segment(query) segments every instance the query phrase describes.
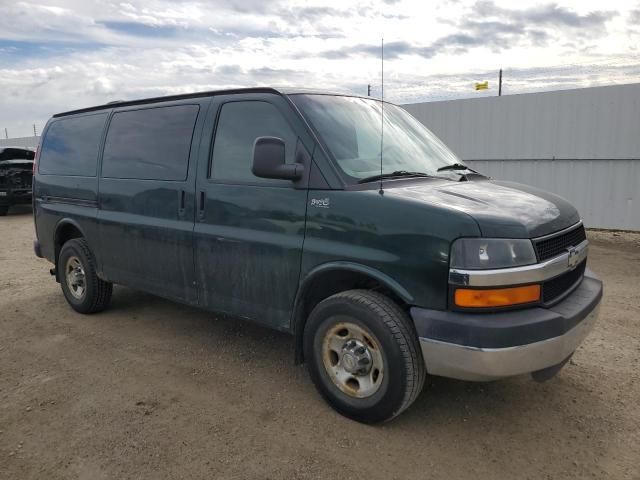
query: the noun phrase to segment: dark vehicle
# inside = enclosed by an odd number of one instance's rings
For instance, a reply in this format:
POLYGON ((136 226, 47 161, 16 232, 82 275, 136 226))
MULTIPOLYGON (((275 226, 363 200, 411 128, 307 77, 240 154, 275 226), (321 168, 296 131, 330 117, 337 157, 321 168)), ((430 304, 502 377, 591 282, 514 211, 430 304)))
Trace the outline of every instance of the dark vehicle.
POLYGON ((400 107, 382 103, 373 99, 306 91, 280 91, 266 88, 201 93, 111 104, 54 115, 44 130, 35 180, 36 254, 55 263, 54 273, 68 302, 77 312, 94 313, 108 307, 115 282, 184 303, 246 319, 295 335, 296 362, 307 362, 311 378, 324 398, 340 413, 362 422, 380 422, 398 415, 418 397, 427 374, 481 381, 531 373, 536 380, 550 379, 565 364, 594 325, 602 293, 602 284, 587 267, 587 238, 577 210, 562 198, 524 185, 490 180, 465 166, 432 133, 400 107))
POLYGON ((29 149, 18 147, 0 147, 0 216, 5 216, 12 205, 21 204, 29 204, 32 200, 32 181, 35 151, 29 149))

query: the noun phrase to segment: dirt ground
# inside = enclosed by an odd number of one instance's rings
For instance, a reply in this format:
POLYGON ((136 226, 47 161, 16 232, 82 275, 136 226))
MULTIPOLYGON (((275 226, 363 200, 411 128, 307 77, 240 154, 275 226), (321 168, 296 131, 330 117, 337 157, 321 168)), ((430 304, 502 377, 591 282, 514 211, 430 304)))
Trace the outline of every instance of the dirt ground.
POLYGON ((23 208, 0 221, 0 479, 116 479, 198 478, 251 479, 362 478, 372 479, 475 478, 589 478, 640 479, 640 238, 639 234, 591 232, 590 266, 605 280, 605 297, 598 325, 559 376, 542 385, 523 377, 483 385, 432 377, 416 403, 397 419, 381 426, 365 426, 348 420, 333 412, 316 393, 303 367, 292 365, 293 338, 257 326, 192 309, 125 288, 115 288, 113 306, 101 315, 83 316, 72 311, 49 272, 50 265, 32 254, 33 225, 30 211, 23 208))

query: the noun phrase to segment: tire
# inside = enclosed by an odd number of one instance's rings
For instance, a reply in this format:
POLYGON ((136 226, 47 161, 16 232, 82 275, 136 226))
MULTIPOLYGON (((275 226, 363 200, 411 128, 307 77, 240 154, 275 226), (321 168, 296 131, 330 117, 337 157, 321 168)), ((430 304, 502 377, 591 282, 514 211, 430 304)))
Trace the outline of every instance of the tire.
POLYGON ((102 311, 109 306, 112 294, 112 284, 102 280, 96 275, 95 260, 85 239, 71 239, 63 245, 59 257, 57 267, 62 290, 67 301, 73 309, 80 313, 89 314, 102 311))
POLYGON ((0 206, 0 216, 5 216, 8 214, 9 206, 5 205, 4 206, 0 206))
POLYGON ((415 331, 407 314, 392 300, 377 292, 365 290, 352 290, 333 295, 319 303, 310 314, 304 332, 303 346, 310 376, 319 392, 336 411, 345 416, 362 423, 375 423, 387 421, 400 414, 412 404, 422 390, 426 374, 425 366, 415 331))

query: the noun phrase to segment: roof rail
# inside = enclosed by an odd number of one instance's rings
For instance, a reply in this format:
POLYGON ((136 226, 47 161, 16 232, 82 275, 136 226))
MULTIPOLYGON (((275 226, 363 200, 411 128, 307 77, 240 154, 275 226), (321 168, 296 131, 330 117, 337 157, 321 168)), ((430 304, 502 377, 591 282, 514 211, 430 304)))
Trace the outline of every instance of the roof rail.
POLYGON ((184 94, 156 97, 126 101, 117 101, 111 102, 101 105, 54 114, 53 117, 56 118, 76 114, 97 111, 111 108, 115 105, 122 106, 127 106, 149 104, 164 101, 181 100, 183 99, 198 98, 224 94, 249 93, 271 93, 281 95, 281 91, 268 87, 257 87, 253 88, 244 88, 223 90, 199 92, 184 94))

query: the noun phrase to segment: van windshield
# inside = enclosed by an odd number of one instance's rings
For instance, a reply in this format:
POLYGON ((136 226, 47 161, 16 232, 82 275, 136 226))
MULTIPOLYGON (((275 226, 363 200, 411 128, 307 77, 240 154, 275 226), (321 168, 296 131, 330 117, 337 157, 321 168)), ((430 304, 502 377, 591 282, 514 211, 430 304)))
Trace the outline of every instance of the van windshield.
MULTIPOLYGON (((381 125, 382 103, 378 100, 355 97, 314 94, 297 94, 289 96, 327 146, 341 171, 345 174, 347 181, 354 183, 379 176, 381 172, 381 125)), ((422 174, 456 179, 460 179, 455 169, 449 170, 441 167, 456 166, 463 167, 460 160, 431 132, 417 120, 403 109, 394 105, 384 103, 384 141, 382 145, 382 175, 393 177, 395 173, 402 174, 422 174)))

